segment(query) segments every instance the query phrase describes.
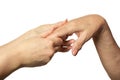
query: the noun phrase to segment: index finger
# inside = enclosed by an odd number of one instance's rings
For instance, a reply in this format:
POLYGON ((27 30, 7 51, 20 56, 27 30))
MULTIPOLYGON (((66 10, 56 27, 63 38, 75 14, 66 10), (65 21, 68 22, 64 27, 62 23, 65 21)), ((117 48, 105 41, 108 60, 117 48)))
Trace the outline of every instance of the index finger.
POLYGON ((69 21, 69 22, 63 25, 63 27, 60 27, 55 30, 52 34, 58 36, 59 37, 68 36, 78 31, 77 27, 75 26, 75 22, 73 21, 69 21))

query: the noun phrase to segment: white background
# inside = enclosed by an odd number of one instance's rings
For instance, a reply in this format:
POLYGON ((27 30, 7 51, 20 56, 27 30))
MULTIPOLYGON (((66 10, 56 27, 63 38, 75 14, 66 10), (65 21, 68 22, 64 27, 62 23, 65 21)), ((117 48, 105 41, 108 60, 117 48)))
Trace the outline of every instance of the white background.
MULTIPOLYGON (((0 45, 2 45, 16 38, 25 32, 31 29, 43 24, 52 23, 67 19, 73 19, 84 15, 91 14, 99 14, 103 16, 107 21, 118 44, 120 45, 120 38, 119 34, 120 20, 120 13, 119 6, 120 8, 119 0, 0 0, 0 45)), ((4 80, 110 80, 103 68, 100 61, 93 43, 91 38, 91 40, 87 42, 79 52, 79 54, 75 57, 72 56, 70 51, 66 53, 57 53, 47 65, 45 66, 33 68, 23 68, 18 70, 13 73, 8 77, 4 80)))

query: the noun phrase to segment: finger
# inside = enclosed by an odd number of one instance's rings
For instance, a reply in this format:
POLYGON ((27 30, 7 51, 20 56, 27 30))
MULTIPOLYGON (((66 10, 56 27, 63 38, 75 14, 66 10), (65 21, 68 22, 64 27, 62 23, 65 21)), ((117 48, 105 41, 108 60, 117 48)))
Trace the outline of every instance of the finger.
POLYGON ((84 32, 85 33, 81 33, 79 37, 74 43, 72 49, 72 53, 75 57, 76 56, 78 52, 81 48, 85 42, 86 37, 86 33, 84 32))
POLYGON ((67 23, 67 20, 59 22, 58 22, 54 24, 43 25, 45 26, 43 27, 47 27, 47 30, 44 32, 40 34, 42 38, 43 37, 46 37, 50 35, 53 31, 59 27, 65 25, 63 24, 67 23))
POLYGON ((55 46, 61 46, 63 42, 64 41, 60 38, 55 38, 53 39, 54 45, 55 46))
POLYGON ((63 43, 59 50, 59 52, 66 52, 70 50, 71 48, 72 50, 72 48, 71 44, 76 40, 72 39, 71 40, 65 41, 63 43))
POLYGON ((47 38, 53 42, 53 47, 60 46, 63 44, 63 40, 60 38, 52 37, 47 38))
POLYGON ((69 51, 72 47, 71 44, 76 40, 72 39, 67 41, 62 42, 64 41, 55 42, 58 41, 58 39, 60 40, 62 39, 60 38, 57 39, 54 39, 55 44, 54 42, 55 46, 54 45, 56 53, 57 51, 61 52, 65 52, 69 51))
POLYGON ((72 50, 72 46, 57 46, 59 47, 55 47, 55 51, 58 52, 66 52, 70 50, 71 48, 72 50))
POLYGON ((73 34, 73 33, 78 31, 77 27, 75 27, 75 25, 73 21, 71 21, 69 22, 64 25, 62 26, 64 27, 57 28, 53 33, 53 35, 61 37, 65 36, 69 36, 69 35, 73 34))
POLYGON ((72 50, 72 46, 64 46, 58 51, 63 52, 68 52, 71 48, 72 50))
POLYGON ((75 40, 74 39, 70 39, 72 40, 64 41, 62 45, 65 46, 69 46, 75 42, 75 40))
MULTIPOLYGON (((66 41, 62 42, 64 41, 59 41, 59 43, 57 42, 53 44, 56 44, 55 49, 56 50, 61 52, 65 52, 71 49, 72 47, 71 46, 72 42, 73 44, 75 40, 73 39, 66 41)), ((56 41, 58 41, 57 38, 56 41)), ((54 39, 54 41, 55 41, 55 40, 54 39)))
POLYGON ((53 29, 54 28, 57 28, 62 26, 68 22, 67 18, 66 20, 58 22, 54 24, 52 24, 53 29))
POLYGON ((44 38, 45 38, 52 33, 52 32, 56 29, 53 28, 49 29, 49 30, 45 32, 40 34, 41 37, 44 38))

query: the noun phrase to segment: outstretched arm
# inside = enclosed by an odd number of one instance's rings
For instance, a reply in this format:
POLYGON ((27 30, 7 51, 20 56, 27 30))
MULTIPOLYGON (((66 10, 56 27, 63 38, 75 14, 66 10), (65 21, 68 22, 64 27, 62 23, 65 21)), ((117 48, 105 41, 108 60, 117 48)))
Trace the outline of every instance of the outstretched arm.
POLYGON ((74 34, 75 32, 78 37, 78 38, 75 42, 72 47, 72 54, 75 55, 76 55, 81 48, 83 44, 91 38, 93 38, 94 42, 96 47, 101 60, 103 65, 111 79, 114 80, 120 80, 120 50, 113 37, 110 30, 108 25, 106 21, 103 17, 99 16, 100 15, 92 14, 94 15, 89 15, 85 16, 75 19, 74 19, 70 21, 66 24, 65 23, 64 27, 61 27, 56 30, 55 31, 55 35, 61 37, 68 35, 74 34))

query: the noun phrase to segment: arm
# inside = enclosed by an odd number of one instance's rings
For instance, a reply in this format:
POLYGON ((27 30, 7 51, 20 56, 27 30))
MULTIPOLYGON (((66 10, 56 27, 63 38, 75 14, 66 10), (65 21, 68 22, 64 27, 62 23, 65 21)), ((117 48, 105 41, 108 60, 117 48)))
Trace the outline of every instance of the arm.
POLYGON ((11 73, 15 71, 17 69, 21 67, 19 57, 19 55, 17 55, 18 53, 16 49, 14 48, 10 48, 13 46, 1 46, 0 49, 0 80, 2 80, 6 77, 11 73))
POLYGON ((40 66, 44 65, 48 63, 52 57, 57 51, 61 51, 62 52, 67 51, 71 49, 71 44, 73 41, 74 40, 64 41, 60 38, 53 36, 52 37, 52 32, 57 28, 62 26, 67 22, 60 22, 60 23, 45 25, 43 25, 39 27, 29 31, 24 34, 18 38, 11 42, 0 47, 0 80, 2 80, 9 75, 9 74, 22 67, 31 67, 40 66), (67 47, 62 47, 62 46, 66 46, 67 47))
POLYGON ((93 38, 94 42, 98 52, 103 65, 111 79, 116 80, 120 80, 120 50, 115 41, 114 38, 113 38, 109 28, 104 18, 98 15, 86 15, 88 16, 79 17, 81 18, 74 19, 68 22, 68 23, 63 26, 65 27, 61 27, 56 30, 55 31, 56 36, 62 37, 66 35, 70 35, 74 33, 78 36, 78 38, 75 42, 72 47, 72 53, 73 55, 77 55, 78 52, 86 41, 87 41, 91 38, 93 38))
POLYGON ((97 50, 98 52, 103 65, 111 79, 114 80, 120 80, 120 49, 116 43, 112 35, 108 25, 107 24, 105 20, 102 26, 104 28, 100 31, 99 29, 93 37, 94 42, 97 50))
POLYGON ((15 71, 17 69, 21 67, 19 57, 17 54, 16 56, 17 52, 15 47, 14 49, 10 47, 9 48, 5 46, 1 46, 0 49, 0 80, 2 80, 11 73, 15 71))

